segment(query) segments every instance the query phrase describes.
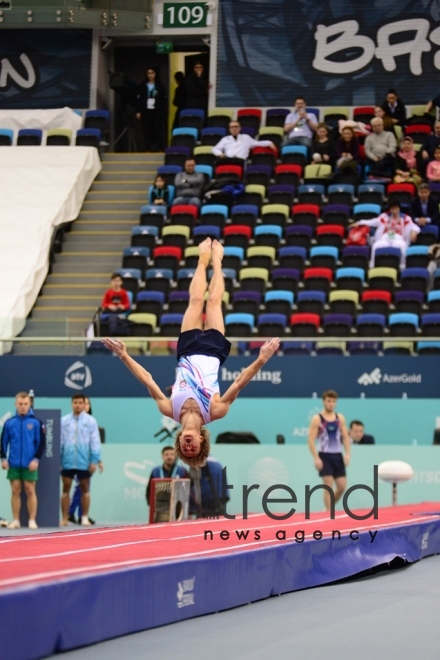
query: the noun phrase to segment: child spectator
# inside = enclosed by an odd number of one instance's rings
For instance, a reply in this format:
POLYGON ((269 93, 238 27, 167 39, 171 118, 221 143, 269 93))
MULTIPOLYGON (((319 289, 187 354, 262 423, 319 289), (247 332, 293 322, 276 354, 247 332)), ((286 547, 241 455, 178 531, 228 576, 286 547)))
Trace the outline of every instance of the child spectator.
POLYGON ((150 203, 156 205, 169 205, 169 189, 166 181, 163 176, 157 175, 154 181, 152 189, 150 193, 150 203))
POLYGON ((115 272, 111 277, 111 287, 105 292, 101 306, 104 313, 121 313, 130 309, 130 300, 127 291, 122 288, 123 281, 121 276, 115 272))
POLYGON ((440 181, 440 147, 437 147, 434 152, 434 160, 428 163, 426 174, 426 178, 430 181, 436 182, 440 181))

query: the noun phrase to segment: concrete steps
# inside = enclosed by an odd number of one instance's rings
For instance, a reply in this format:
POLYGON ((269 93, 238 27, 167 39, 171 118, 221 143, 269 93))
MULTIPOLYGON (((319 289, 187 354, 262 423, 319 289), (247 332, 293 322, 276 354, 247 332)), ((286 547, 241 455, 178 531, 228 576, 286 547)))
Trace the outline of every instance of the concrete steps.
MULTIPOLYGON (((70 232, 65 234, 62 253, 56 255, 51 274, 47 277, 21 337, 68 336, 83 336, 102 300, 103 293, 108 287, 111 273, 122 265, 122 252, 131 242, 131 228, 139 223, 139 208, 148 202, 147 191, 154 178, 157 168, 164 160, 164 154, 134 154, 106 153, 102 162, 102 170, 94 182, 85 199, 79 217, 73 224, 70 232)), ((67 349, 61 345, 43 344, 34 346, 30 343, 21 342, 14 345, 14 354, 58 354, 81 355, 84 351, 84 345, 76 345, 67 349)))

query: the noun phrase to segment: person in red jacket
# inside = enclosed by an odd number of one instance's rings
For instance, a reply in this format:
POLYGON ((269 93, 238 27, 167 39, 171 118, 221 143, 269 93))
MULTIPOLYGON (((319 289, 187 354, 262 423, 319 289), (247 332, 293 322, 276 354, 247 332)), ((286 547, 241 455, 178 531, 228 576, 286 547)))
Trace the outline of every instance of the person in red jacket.
POLYGON ((111 277, 111 287, 105 292, 101 306, 104 313, 121 313, 130 309, 130 300, 127 291, 122 288, 123 281, 120 275, 115 272, 111 277))

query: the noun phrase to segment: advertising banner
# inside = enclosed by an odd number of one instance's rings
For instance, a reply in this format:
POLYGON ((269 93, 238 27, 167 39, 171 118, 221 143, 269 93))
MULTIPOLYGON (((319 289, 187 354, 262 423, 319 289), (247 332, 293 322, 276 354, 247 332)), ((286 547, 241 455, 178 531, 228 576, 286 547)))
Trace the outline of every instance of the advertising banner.
POLYGON ((219 62, 216 106, 292 106, 295 95, 303 95, 310 106, 372 105, 383 102, 388 89, 395 88, 405 104, 423 104, 438 94, 438 78, 440 67, 440 17, 437 3, 420 0, 377 0, 372 4, 346 0, 315 2, 311 0, 267 0, 263 2, 250 2, 246 0, 223 0, 220 5, 219 62))
POLYGON ((92 45, 92 30, 12 30, 2 30, 0 45, 0 105, 1 109, 43 109, 63 107, 67 106, 80 109, 89 107, 90 99, 92 45))

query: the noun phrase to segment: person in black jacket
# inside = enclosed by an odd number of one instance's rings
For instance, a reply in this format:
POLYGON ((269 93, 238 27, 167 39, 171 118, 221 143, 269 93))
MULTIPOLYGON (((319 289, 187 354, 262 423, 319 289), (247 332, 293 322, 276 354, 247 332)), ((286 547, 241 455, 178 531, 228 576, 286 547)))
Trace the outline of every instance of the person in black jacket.
POLYGON ((364 425, 361 421, 353 420, 350 424, 349 430, 349 434, 350 438, 352 444, 375 444, 375 440, 373 436, 364 434, 364 425))
POLYGON ((395 125, 405 126, 406 120, 406 109, 404 104, 400 98, 398 97, 396 92, 394 89, 390 89, 387 94, 386 98, 381 107, 384 111, 388 117, 390 117, 395 125))
POLYGON ((413 199, 411 206, 410 214, 415 223, 420 226, 424 226, 430 224, 440 227, 439 204, 431 196, 431 192, 428 184, 423 183, 418 186, 418 196, 413 199))
POLYGON ((163 83, 159 80, 158 75, 156 70, 150 67, 146 72, 146 80, 140 86, 136 106, 136 118, 142 122, 142 126, 144 137, 144 145, 145 151, 163 151, 165 146, 165 125, 166 103, 166 92, 163 83))
POLYGON ((179 71, 175 73, 174 78, 177 85, 174 96, 173 100, 173 104, 176 108, 176 111, 173 123, 173 129, 179 127, 180 111, 186 108, 186 93, 185 77, 183 72, 179 71))
POLYGON ((192 73, 186 77, 186 109, 192 109, 196 108, 204 110, 206 115, 208 108, 209 89, 210 87, 209 81, 204 72, 204 68, 202 62, 196 62, 192 73))

